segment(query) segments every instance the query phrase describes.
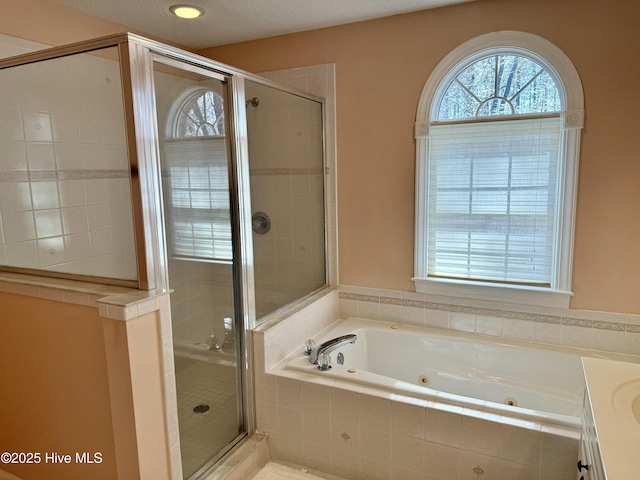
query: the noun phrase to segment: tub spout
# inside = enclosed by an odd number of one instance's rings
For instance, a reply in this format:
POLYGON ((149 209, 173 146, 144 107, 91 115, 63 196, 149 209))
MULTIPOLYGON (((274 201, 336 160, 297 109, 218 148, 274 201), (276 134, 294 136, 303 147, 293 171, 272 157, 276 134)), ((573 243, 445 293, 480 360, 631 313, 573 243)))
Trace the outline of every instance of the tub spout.
POLYGON ((333 339, 325 342, 313 349, 309 354, 309 362, 317 365, 319 355, 325 353, 327 354, 334 350, 343 346, 350 343, 353 344, 357 340, 357 336, 354 334, 349 334, 340 336, 333 339))

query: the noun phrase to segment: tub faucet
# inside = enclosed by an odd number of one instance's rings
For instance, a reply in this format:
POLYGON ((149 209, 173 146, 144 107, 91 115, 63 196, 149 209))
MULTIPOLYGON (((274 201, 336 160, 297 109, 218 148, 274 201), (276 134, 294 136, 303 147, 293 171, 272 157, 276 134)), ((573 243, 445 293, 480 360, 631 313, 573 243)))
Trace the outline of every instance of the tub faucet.
POLYGON ((340 336, 333 339, 325 342, 315 348, 309 352, 309 362, 313 364, 318 364, 318 357, 322 354, 327 354, 334 350, 343 346, 347 344, 354 344, 358 337, 354 334, 348 334, 346 335, 340 336))

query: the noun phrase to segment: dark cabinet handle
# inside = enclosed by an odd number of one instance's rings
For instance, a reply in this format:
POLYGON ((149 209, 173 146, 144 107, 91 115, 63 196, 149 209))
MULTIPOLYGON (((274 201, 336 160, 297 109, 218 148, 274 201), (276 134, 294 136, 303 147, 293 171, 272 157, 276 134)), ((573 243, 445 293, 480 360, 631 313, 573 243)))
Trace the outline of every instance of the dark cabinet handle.
POLYGON ((581 460, 579 460, 577 464, 578 471, 581 472, 583 469, 587 471, 589 470, 589 466, 586 464, 582 464, 581 460))

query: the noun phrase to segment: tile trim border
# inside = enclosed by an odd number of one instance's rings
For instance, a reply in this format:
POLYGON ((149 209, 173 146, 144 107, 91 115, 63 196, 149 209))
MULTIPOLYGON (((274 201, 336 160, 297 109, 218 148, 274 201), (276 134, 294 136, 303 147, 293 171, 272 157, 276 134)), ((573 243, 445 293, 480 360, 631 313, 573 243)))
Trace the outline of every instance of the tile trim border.
POLYGON ((419 326, 466 332, 498 339, 502 338, 558 347, 574 347, 607 353, 640 356, 640 315, 565 308, 515 304, 485 300, 432 295, 419 292, 379 289, 342 284, 339 289, 340 318, 354 317, 419 326))
MULTIPOLYGON (((394 297, 378 296, 345 292, 340 286, 339 299, 410 307, 451 312, 467 313, 479 316, 487 316, 543 323, 601 329, 601 330, 624 331, 636 333, 640 333, 640 315, 624 315, 638 317, 637 323, 623 323, 614 321, 585 319, 559 315, 549 315, 498 309, 490 309, 486 308, 427 301, 403 299, 394 297)), ((594 312, 599 315, 619 315, 603 312, 594 312)))

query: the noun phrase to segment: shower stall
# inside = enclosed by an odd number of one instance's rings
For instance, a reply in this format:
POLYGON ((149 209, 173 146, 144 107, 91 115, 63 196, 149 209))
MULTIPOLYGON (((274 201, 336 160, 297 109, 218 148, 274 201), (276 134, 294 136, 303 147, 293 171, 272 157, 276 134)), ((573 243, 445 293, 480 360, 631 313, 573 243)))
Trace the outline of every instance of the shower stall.
POLYGON ((179 433, 180 458, 173 458, 185 478, 200 478, 255 428, 252 405, 250 329, 265 318, 327 285, 325 201, 324 101, 304 92, 135 35, 123 34, 0 60, 0 142, 4 151, 0 174, 0 266, 1 270, 73 279, 156 292, 170 291, 173 344, 173 351, 176 393, 167 392, 167 404, 174 403, 179 433))

